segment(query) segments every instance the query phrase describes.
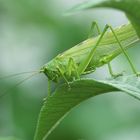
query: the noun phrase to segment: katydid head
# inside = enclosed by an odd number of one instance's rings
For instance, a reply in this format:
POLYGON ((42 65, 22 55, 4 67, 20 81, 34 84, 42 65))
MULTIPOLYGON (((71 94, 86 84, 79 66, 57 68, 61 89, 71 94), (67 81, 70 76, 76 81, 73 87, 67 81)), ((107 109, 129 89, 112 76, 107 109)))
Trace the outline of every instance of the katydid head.
POLYGON ((57 82, 59 77, 59 74, 57 69, 52 69, 52 68, 48 66, 45 66, 41 68, 40 72, 43 72, 48 78, 50 80, 54 82, 57 82))

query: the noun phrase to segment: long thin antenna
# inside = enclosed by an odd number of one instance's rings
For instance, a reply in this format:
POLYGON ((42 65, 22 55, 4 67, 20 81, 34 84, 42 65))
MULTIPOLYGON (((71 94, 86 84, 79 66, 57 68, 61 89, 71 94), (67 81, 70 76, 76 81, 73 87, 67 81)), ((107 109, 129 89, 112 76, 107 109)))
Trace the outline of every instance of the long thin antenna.
POLYGON ((12 87, 8 89, 0 95, 0 98, 6 95, 9 91, 13 89, 24 82, 28 80, 34 76, 38 74, 39 74, 39 72, 35 72, 35 73, 31 75, 28 77, 27 77, 16 84, 12 87))
POLYGON ((4 76, 1 76, 0 79, 12 78, 13 77, 20 75, 32 73, 39 72, 37 73, 41 72, 39 70, 37 71, 31 71, 18 73, 13 74, 4 76))

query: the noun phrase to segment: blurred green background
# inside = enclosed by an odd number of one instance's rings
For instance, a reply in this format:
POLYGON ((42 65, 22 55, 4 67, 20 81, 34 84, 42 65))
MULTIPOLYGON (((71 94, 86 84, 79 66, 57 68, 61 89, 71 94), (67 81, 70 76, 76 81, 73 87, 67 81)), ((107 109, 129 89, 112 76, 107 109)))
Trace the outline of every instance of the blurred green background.
MULTIPOLYGON (((128 22, 125 16, 122 12, 111 9, 97 9, 95 10, 82 12, 78 14, 69 16, 64 16, 64 12, 76 4, 82 2, 83 0, 72 1, 64 0, 18 0, 0 0, 0 76, 26 71, 37 70, 44 64, 46 63, 58 54, 82 41, 87 38, 90 27, 92 21, 97 21, 102 29, 106 23, 110 24, 114 27, 128 22)), ((115 93, 110 93, 95 97, 83 103, 72 111, 56 129, 50 136, 48 140, 140 140, 140 102, 124 93, 117 92, 115 93)), ((13 136, 23 140, 32 140, 37 122, 38 114, 43 103, 43 99, 47 94, 47 78, 43 75, 37 75, 31 79, 11 90, 10 90, 6 96, 0 98, 0 137, 13 136)), ((128 73, 131 73, 129 66, 126 60, 123 56, 118 56, 112 63, 114 69, 117 73, 124 70, 128 73)), ((29 75, 22 75, 15 78, 0 80, 0 92, 3 93, 5 89, 10 88, 22 79, 29 75)), ((139 60, 139 55, 140 47, 135 47, 128 51, 136 66, 140 71, 139 60)), ((90 77, 99 78, 105 78, 109 76, 106 66, 105 66, 94 73, 89 75, 90 77)))

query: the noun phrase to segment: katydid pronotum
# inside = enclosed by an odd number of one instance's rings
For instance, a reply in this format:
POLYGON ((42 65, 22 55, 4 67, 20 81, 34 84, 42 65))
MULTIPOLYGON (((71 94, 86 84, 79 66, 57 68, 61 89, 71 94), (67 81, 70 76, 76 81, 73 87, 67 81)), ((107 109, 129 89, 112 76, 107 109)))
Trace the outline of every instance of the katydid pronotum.
POLYGON ((122 53, 124 54, 128 61, 131 67, 133 72, 138 76, 139 74, 136 70, 127 53, 126 54, 126 49, 130 48, 135 43, 139 41, 139 38, 136 33, 132 25, 130 24, 126 24, 121 26, 114 29, 110 26, 106 25, 102 33, 101 32, 96 22, 93 22, 92 24, 90 33, 88 39, 58 55, 53 59, 42 67, 39 71, 38 73, 44 73, 48 78, 48 95, 50 95, 50 81, 57 82, 61 79, 64 79, 70 89, 70 87, 69 82, 74 80, 76 79, 80 79, 80 76, 83 75, 93 72, 99 67, 104 66, 102 65, 107 64, 110 72, 111 76, 116 77, 122 75, 120 74, 116 74, 118 75, 113 74, 110 62, 112 60, 117 56, 122 53), (92 36, 94 30, 96 26, 99 35, 95 37, 92 36))

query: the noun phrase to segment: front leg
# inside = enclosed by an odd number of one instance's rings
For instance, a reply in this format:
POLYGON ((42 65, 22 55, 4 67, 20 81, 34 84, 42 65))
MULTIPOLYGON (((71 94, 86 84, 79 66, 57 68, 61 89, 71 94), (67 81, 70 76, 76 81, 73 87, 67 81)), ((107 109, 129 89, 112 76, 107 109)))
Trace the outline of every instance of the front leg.
POLYGON ((67 84, 70 89, 70 87, 69 80, 68 82, 66 75, 65 77, 65 72, 61 66, 62 65, 58 65, 57 68, 57 69, 64 80, 67 84))
POLYGON ((70 57, 68 62, 67 73, 68 71, 68 76, 71 77, 72 77, 72 74, 73 72, 76 79, 80 79, 80 76, 78 72, 78 67, 76 63, 73 58, 70 57))

